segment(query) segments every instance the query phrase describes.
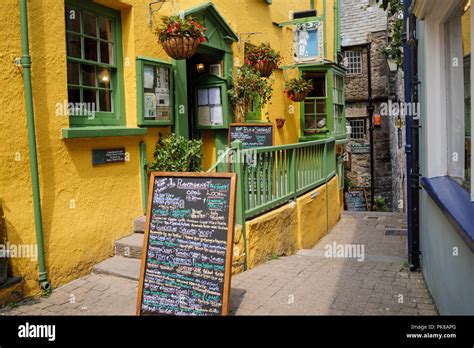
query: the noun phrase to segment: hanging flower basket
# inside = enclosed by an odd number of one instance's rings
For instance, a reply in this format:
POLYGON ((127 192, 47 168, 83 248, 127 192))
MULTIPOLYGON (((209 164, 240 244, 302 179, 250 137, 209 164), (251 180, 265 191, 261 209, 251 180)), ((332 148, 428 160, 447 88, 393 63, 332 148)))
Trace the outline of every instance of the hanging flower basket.
POLYGON ((305 100, 309 93, 309 91, 304 92, 300 92, 288 91, 286 92, 288 99, 289 99, 294 102, 301 102, 305 100))
POLYGON ((267 61, 260 61, 252 65, 260 74, 260 76, 266 78, 270 76, 277 67, 275 63, 267 61))
POLYGON ((294 78, 287 81, 285 85, 285 92, 287 96, 291 101, 296 102, 300 102, 304 101, 309 94, 313 89, 312 81, 306 80, 302 78, 298 79, 294 78))
POLYGON ((280 52, 274 50, 268 43, 264 43, 259 46, 250 48, 246 56, 246 64, 250 65, 260 73, 260 76, 265 78, 269 77, 278 66, 281 61, 281 57, 280 52))
POLYGON ((177 37, 175 38, 171 38, 163 42, 162 44, 165 51, 170 57, 176 60, 181 60, 191 58, 196 52, 201 42, 197 39, 184 37, 177 37))
POLYGON ((199 45, 206 40, 205 34, 206 28, 201 24, 195 21, 190 17, 186 18, 182 18, 178 16, 167 16, 169 17, 164 17, 162 22, 155 31, 155 33, 158 37, 158 41, 162 44, 164 50, 173 59, 177 60, 190 59, 196 52, 199 45))

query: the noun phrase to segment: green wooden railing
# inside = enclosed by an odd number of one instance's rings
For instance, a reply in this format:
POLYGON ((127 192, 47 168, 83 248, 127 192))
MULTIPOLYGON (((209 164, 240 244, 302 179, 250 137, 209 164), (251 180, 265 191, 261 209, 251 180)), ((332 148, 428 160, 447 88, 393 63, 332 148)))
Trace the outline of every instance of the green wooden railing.
POLYGON ((324 184, 336 174, 336 141, 334 137, 329 139, 279 146, 265 147, 253 149, 243 149, 240 141, 233 142, 230 148, 218 158, 217 162, 207 171, 210 173, 216 171, 223 167, 221 164, 231 162, 230 171, 237 173, 237 183, 235 220, 241 227, 244 246, 244 269, 247 269, 246 236, 246 228, 245 221, 251 218, 282 205, 290 201, 295 201, 297 197, 324 184))
POLYGON ((295 144, 251 149, 242 149, 242 144, 237 141, 232 144, 230 149, 219 158, 217 162, 208 172, 214 172, 221 162, 231 161, 230 171, 237 173, 237 182, 238 187, 236 207, 239 212, 237 212, 237 223, 241 222, 270 210, 296 198, 309 191, 320 186, 336 174, 335 138, 295 144))

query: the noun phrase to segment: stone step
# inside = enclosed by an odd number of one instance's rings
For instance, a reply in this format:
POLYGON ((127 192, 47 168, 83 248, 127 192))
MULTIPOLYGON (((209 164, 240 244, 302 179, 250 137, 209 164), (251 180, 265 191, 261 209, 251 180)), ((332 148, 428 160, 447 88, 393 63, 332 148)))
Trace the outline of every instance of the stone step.
POLYGON ((102 274, 114 276, 138 281, 139 277, 141 262, 139 259, 127 258, 119 256, 115 256, 94 266, 92 272, 95 274, 102 274))
POLYGON ((115 241, 115 255, 124 257, 129 258, 137 259, 141 259, 142 250, 144 239, 144 235, 140 233, 135 233, 131 235, 119 240, 115 241))
POLYGON ((134 220, 132 228, 134 233, 141 233, 143 234, 145 230, 146 218, 146 217, 147 216, 143 215, 134 220))

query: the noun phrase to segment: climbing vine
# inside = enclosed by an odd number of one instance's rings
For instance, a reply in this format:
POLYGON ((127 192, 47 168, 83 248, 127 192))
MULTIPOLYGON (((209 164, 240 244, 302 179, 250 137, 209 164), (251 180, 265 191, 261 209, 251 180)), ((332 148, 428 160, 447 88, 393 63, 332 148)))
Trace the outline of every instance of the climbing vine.
POLYGON ((403 68, 403 44, 402 40, 403 22, 403 0, 376 0, 377 3, 380 3, 380 7, 387 11, 389 17, 391 38, 390 43, 383 51, 387 58, 395 61, 398 67, 403 68))

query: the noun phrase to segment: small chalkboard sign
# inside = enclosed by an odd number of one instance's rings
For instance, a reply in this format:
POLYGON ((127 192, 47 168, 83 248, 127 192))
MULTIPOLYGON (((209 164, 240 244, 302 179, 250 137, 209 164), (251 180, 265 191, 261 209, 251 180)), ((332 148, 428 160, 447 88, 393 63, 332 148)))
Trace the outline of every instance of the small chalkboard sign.
POLYGON ((368 211, 368 205, 367 196, 365 190, 366 189, 352 189, 345 193, 345 197, 347 209, 349 211, 368 211))
POLYGON ((92 151, 92 162, 94 166, 97 165, 114 163, 121 162, 125 162, 125 148, 118 148, 114 149, 96 149, 92 151))
POLYGON ((228 139, 230 144, 237 140, 241 141, 243 145, 243 149, 273 146, 274 142, 274 124, 254 123, 235 123, 230 125, 228 139))
POLYGON ((137 303, 137 315, 167 315, 198 316, 227 315, 231 276, 236 174, 168 173, 152 173, 150 182, 148 207, 137 303))

